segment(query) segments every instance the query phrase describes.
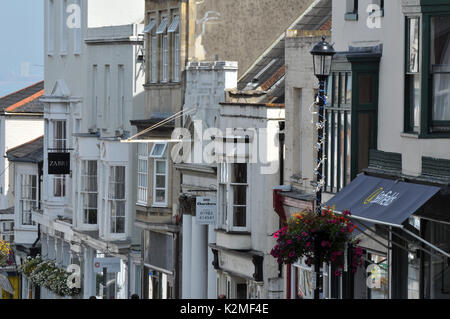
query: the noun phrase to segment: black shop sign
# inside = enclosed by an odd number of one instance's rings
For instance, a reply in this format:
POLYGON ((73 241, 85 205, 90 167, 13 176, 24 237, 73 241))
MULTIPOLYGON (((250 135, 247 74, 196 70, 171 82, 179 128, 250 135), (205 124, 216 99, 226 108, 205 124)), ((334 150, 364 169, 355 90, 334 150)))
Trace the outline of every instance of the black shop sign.
POLYGON ((48 153, 48 174, 51 175, 66 175, 70 174, 70 153, 48 153))

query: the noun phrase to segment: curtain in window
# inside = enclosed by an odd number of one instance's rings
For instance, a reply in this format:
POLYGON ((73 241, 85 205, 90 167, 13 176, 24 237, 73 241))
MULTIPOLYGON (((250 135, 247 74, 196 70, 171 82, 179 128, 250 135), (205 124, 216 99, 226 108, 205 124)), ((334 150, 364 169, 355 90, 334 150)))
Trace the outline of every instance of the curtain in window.
POLYGON ((433 84, 433 121, 450 121, 450 17, 446 16, 441 17, 436 17, 432 18, 432 62, 433 84))

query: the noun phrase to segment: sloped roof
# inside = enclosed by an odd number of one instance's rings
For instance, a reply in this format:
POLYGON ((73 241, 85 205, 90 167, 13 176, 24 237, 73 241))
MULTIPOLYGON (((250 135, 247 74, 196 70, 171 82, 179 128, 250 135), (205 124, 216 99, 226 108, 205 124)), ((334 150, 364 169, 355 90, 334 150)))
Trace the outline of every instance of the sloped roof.
POLYGON ((39 99, 44 93, 44 81, 41 81, 32 85, 10 94, 6 96, 0 98, 0 112, 15 113, 44 113, 44 105, 39 99))
POLYGON ((44 136, 38 138, 18 146, 7 151, 7 157, 9 161, 15 162, 19 162, 38 163, 43 162, 44 140, 44 136))
MULTIPOLYGON (((285 35, 283 35, 268 48, 245 73, 238 81, 238 90, 256 90, 258 87, 264 91, 269 91, 276 84, 272 91, 268 95, 265 99, 267 103, 274 99, 282 99, 284 95, 285 56, 285 35)), ((331 30, 332 4, 332 0, 318 0, 312 4, 308 10, 304 12, 290 29, 299 30, 331 30)))

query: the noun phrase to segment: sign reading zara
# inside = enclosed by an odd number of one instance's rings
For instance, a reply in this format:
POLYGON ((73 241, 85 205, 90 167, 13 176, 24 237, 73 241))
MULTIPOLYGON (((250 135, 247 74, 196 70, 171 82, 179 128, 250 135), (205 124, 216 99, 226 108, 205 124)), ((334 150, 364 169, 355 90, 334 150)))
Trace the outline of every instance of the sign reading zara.
POLYGON ((196 197, 196 215, 197 223, 203 225, 214 225, 216 220, 217 206, 215 197, 196 197))
POLYGON ((108 273, 116 273, 120 272, 120 263, 121 259, 119 258, 107 257, 109 258, 94 258, 94 272, 102 272, 104 267, 105 268, 106 268, 108 273))
POLYGON ((48 174, 51 175, 66 175, 70 174, 70 153, 48 153, 48 174))

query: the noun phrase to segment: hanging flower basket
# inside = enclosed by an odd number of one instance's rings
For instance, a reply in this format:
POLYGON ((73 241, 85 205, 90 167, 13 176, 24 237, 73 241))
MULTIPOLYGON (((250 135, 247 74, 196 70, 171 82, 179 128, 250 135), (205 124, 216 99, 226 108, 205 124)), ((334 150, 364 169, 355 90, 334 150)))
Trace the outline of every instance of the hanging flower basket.
POLYGON ((325 263, 333 265, 337 268, 335 275, 340 277, 344 264, 344 259, 346 247, 352 248, 352 262, 351 267, 354 273, 357 267, 363 265, 362 257, 363 251, 361 247, 357 247, 359 241, 354 238, 353 233, 357 226, 351 222, 349 218, 350 212, 346 211, 343 216, 337 215, 330 210, 325 210, 319 215, 309 210, 305 210, 295 214, 288 220, 287 225, 274 234, 277 244, 271 251, 271 255, 276 258, 279 264, 294 264, 299 258, 306 257, 306 264, 310 266, 316 262, 316 251, 319 255, 319 264, 325 263))
POLYGON ((68 279, 71 274, 64 269, 57 266, 54 261, 42 260, 39 255, 35 258, 28 257, 24 264, 19 267, 19 272, 27 276, 33 285, 44 287, 60 296, 75 296, 80 294, 81 289, 77 288, 69 288, 68 283, 68 279))
POLYGON ((13 263, 12 255, 12 251, 10 247, 10 243, 6 242, 7 241, 0 240, 0 267, 4 267, 9 266, 13 263))

